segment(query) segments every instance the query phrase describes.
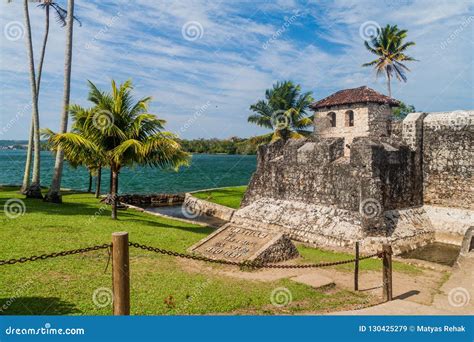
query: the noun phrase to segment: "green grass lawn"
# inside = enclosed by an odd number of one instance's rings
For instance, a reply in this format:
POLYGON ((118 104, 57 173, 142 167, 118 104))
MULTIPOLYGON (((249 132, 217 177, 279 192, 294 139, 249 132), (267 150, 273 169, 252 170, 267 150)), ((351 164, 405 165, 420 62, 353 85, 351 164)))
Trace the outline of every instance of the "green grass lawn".
MULTIPOLYGON (((339 252, 329 251, 317 248, 312 248, 302 245, 298 245, 297 248, 302 258, 300 259, 301 263, 333 262, 354 259, 354 254, 339 252)), ((367 259, 361 260, 359 264, 359 269, 362 271, 382 271, 382 260, 378 258, 367 259)), ((422 273, 421 269, 415 266, 393 260, 392 265, 394 271, 409 273, 414 275, 422 273)), ((344 271, 353 271, 354 267, 352 263, 346 264, 335 266, 336 269, 344 271)), ((363 256, 362 252, 360 256, 363 256)))
POLYGON ((193 193, 193 196, 202 199, 215 203, 236 209, 240 207, 240 203, 247 188, 247 186, 239 186, 235 187, 222 188, 208 191, 206 191, 193 193))
MULTIPOLYGON (((184 314, 247 313, 265 314, 342 309, 355 304, 365 304, 369 301, 367 295, 338 289, 318 290, 287 280, 268 282, 251 281, 184 270, 176 258, 131 248, 131 314, 184 314), (292 293, 292 304, 282 309, 271 305, 271 292, 278 287, 286 287, 292 293)), ((16 258, 84 247, 111 242, 111 232, 129 231, 131 241, 183 252, 190 246, 210 233, 212 229, 158 217, 130 210, 119 212, 119 221, 111 221, 109 207, 101 204, 90 194, 65 192, 62 205, 47 203, 37 200, 23 199, 26 212, 16 218, 9 218, 3 209, 0 214, 0 238, 1 242, 0 259, 16 258)), ((111 267, 105 270, 108 258, 106 249, 94 252, 12 265, 0 266, 1 277, 0 286, 0 314, 73 314, 106 315, 112 313, 110 304, 103 307, 94 303, 92 294, 99 289, 111 289, 111 267)), ((0 205, 4 208, 7 201, 13 198, 24 198, 12 188, 0 188, 0 205)))

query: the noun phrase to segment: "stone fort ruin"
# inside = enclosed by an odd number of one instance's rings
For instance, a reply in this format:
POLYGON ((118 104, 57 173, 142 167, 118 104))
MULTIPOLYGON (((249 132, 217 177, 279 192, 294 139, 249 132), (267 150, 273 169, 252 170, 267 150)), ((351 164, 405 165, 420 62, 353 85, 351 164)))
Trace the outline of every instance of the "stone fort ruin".
POLYGON ((385 241, 391 242, 398 253, 435 240, 460 244, 465 233, 473 221, 474 198, 473 191, 473 125, 474 111, 460 111, 441 113, 411 113, 402 121, 392 121, 392 109, 399 102, 366 87, 340 91, 311 105, 314 112, 314 135, 309 138, 276 142, 259 147, 258 165, 247 190, 241 208, 233 215, 232 224, 286 232, 292 239, 322 246, 353 247, 355 241, 362 241, 363 250, 375 250, 385 241))
POLYGON ((385 242, 391 243, 396 253, 407 251, 433 241, 461 244, 464 235, 473 221, 474 198, 473 191, 473 125, 474 111, 460 111, 441 113, 411 113, 402 121, 392 121, 392 109, 400 103, 367 87, 340 91, 311 105, 314 112, 314 135, 304 139, 279 140, 259 147, 257 169, 251 180, 240 209, 235 212, 224 230, 247 229, 282 233, 292 239, 327 248, 353 248, 355 241, 360 241, 362 251, 375 251, 385 242))

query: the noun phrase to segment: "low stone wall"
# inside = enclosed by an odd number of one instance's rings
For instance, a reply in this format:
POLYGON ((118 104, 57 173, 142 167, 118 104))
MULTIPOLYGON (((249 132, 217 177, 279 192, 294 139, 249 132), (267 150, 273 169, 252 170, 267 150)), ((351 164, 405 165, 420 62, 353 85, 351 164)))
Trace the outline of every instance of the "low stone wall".
POLYGON ((183 204, 188 211, 192 213, 198 213, 204 215, 215 217, 226 221, 230 221, 234 215, 235 209, 200 199, 195 197, 190 193, 185 194, 184 204, 183 204))
POLYGON ((428 216, 435 231, 437 241, 452 244, 460 245, 464 236, 474 220, 474 211, 457 208, 451 208, 426 205, 422 207, 424 208, 428 216))
POLYGON ((148 195, 128 194, 118 196, 118 201, 122 203, 129 204, 141 207, 154 207, 167 206, 178 205, 183 203, 185 199, 185 194, 152 194, 148 195))
POLYGON ((365 252, 373 252, 380 250, 382 243, 391 243, 396 254, 419 247, 434 240, 434 231, 426 213, 422 207, 388 211, 384 212, 385 228, 384 232, 375 236, 368 236, 363 228, 359 213, 334 207, 294 201, 277 200, 269 198, 264 198, 255 201, 249 205, 236 211, 232 219, 233 224, 256 229, 267 229, 271 231, 279 231, 285 233, 292 239, 325 248, 330 247, 335 247, 348 250, 353 250, 356 241, 361 241, 361 250, 365 252))

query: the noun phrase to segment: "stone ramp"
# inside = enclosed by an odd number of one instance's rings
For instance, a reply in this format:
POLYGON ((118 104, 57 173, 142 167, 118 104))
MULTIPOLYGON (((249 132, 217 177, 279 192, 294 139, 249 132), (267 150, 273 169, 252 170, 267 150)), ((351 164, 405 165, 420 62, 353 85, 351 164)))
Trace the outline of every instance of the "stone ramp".
POLYGON ((283 261, 297 257, 299 254, 296 248, 289 238, 284 233, 277 231, 271 231, 263 229, 256 229, 252 227, 244 226, 233 223, 229 223, 200 241, 189 249, 190 252, 197 253, 213 259, 223 260, 236 262, 253 261, 268 263, 283 261))

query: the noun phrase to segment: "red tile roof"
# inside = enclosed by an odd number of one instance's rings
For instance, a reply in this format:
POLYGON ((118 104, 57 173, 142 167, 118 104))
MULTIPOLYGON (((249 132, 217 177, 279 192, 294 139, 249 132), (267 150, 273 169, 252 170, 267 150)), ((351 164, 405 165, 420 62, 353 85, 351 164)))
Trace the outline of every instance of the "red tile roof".
POLYGON ((399 106, 399 101, 388 96, 382 94, 366 86, 356 88, 341 90, 323 99, 313 103, 309 107, 313 109, 316 109, 324 107, 328 107, 337 105, 341 105, 361 103, 373 103, 386 104, 390 106, 399 106))

